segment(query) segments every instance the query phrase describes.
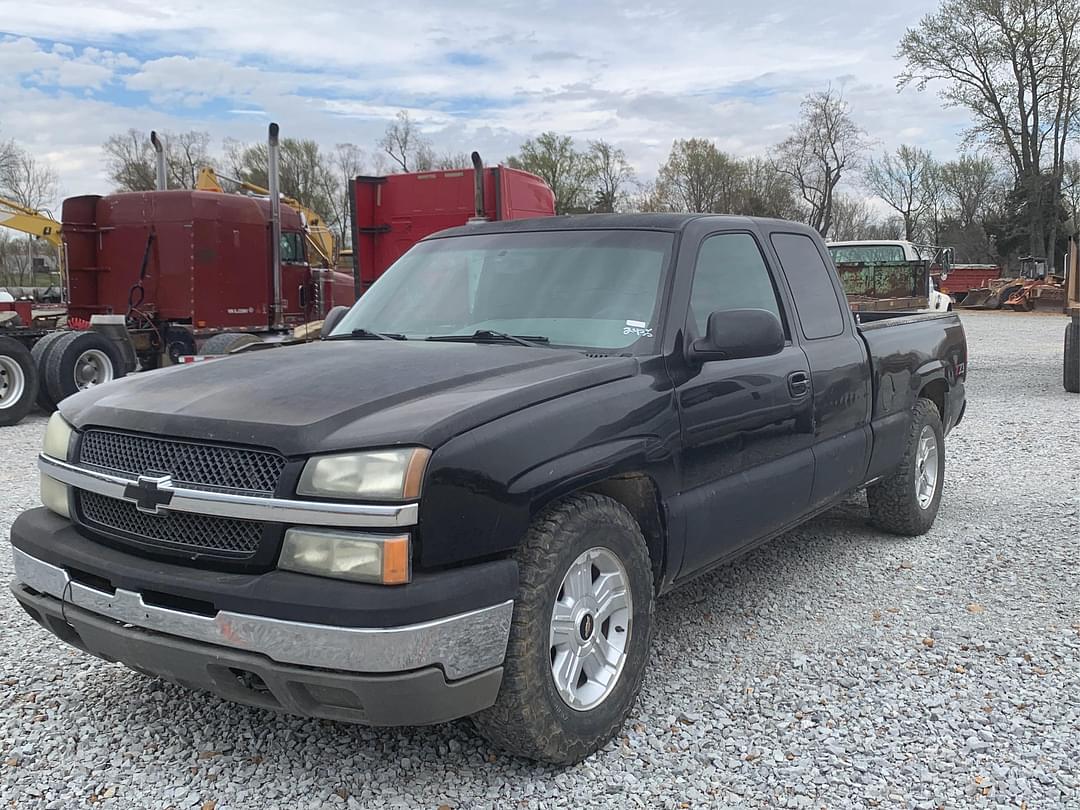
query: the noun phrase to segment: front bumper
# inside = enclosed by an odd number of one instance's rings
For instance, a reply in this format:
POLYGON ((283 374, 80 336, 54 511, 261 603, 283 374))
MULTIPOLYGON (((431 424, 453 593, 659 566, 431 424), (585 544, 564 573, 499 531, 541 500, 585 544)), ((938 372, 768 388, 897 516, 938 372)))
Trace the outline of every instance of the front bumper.
POLYGON ((482 564, 418 577, 412 584, 392 588, 277 571, 256 575, 223 573, 154 561, 103 546, 81 535, 70 522, 44 510, 30 510, 13 524, 14 595, 36 620, 60 638, 99 657, 121 661, 142 672, 212 691, 226 698, 307 715, 374 724, 408 725, 436 722, 471 714, 493 703, 498 691, 516 588, 516 569, 511 562, 482 564))
POLYGON ((52 633, 73 646, 110 661, 119 661, 146 675, 160 677, 193 689, 204 689, 232 701, 306 716, 371 725, 423 725, 448 721, 480 711, 494 703, 501 683, 501 666, 457 681, 447 681, 442 671, 434 667, 390 675, 366 675, 283 665, 262 656, 189 640, 116 622, 16 583, 11 586, 16 598, 30 615, 52 633))

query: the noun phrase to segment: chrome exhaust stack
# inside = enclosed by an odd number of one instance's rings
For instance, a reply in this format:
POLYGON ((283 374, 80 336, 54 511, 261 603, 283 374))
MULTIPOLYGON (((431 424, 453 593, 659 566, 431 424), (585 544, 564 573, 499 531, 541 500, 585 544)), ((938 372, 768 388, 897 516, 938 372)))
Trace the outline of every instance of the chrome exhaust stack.
POLYGON ((270 123, 268 143, 268 176, 271 235, 271 249, 273 280, 273 297, 270 329, 279 330, 284 329, 282 290, 281 245, 280 191, 279 185, 280 165, 279 128, 277 123, 270 123))
POLYGON ((155 186, 156 190, 162 191, 167 190, 166 160, 164 144, 155 131, 151 131, 150 136, 150 140, 155 150, 156 170, 156 179, 155 186))
POLYGON ((487 222, 484 187, 484 166, 481 157, 477 151, 472 151, 471 156, 474 174, 474 215, 468 220, 468 224, 484 222, 487 222))

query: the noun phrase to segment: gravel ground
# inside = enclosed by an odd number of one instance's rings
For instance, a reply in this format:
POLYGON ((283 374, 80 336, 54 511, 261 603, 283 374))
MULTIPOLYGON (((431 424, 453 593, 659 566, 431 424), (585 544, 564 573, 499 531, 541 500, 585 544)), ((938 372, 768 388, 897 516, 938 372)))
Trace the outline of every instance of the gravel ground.
MULTIPOLYGON (((857 498, 660 602, 655 650, 640 701, 620 737, 582 765, 559 772, 495 753, 462 722, 426 729, 375 730, 294 718, 222 702, 75 653, 34 624, 4 590, 0 637, 0 794, 2 806, 163 808, 428 807, 904 807, 971 806, 1080 807, 1080 497, 1080 449, 1075 438, 1080 399, 1062 392, 1061 376, 1062 317, 1008 313, 964 313, 971 352, 968 417, 949 439, 945 495, 936 527, 924 538, 903 540, 876 533, 866 523, 865 498, 857 498)), ((33 464, 46 420, 36 417, 0 432, 0 534, 5 536, 16 513, 38 501, 33 464)), ((10 577, 10 558, 1 553, 0 576, 10 577)))

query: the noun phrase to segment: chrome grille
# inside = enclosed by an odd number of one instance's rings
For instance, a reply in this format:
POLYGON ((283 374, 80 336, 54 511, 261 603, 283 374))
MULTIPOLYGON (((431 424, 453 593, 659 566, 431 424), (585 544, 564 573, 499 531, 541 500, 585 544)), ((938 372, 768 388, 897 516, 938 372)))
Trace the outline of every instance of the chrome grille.
POLYGON ((92 429, 84 432, 80 446, 80 462, 84 465, 127 474, 133 477, 154 472, 170 474, 175 483, 198 487, 238 491, 248 494, 270 496, 274 491, 285 464, 285 457, 273 452, 145 436, 114 431, 92 429))
POLYGON ((263 532, 263 523, 180 512, 164 513, 157 515, 140 512, 133 503, 81 490, 78 496, 83 521, 88 527, 112 536, 120 535, 122 539, 135 539, 168 544, 231 556, 244 557, 252 555, 258 548, 263 532))

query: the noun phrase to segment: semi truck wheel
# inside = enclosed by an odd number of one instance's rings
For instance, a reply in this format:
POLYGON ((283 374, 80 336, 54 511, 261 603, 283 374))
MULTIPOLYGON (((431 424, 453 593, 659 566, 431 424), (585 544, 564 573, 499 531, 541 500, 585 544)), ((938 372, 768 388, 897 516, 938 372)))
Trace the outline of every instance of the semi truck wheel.
POLYGON ((0 337, 0 426, 15 425, 34 407, 38 386, 38 375, 30 351, 17 340, 7 337, 0 337))
POLYGON ((109 339, 94 331, 68 332, 47 350, 45 382, 49 397, 56 403, 75 393, 125 376, 126 368, 118 352, 109 339))
POLYGON ((1063 371, 1063 384, 1065 391, 1073 393, 1080 393, 1080 321, 1073 320, 1066 326, 1064 342, 1063 371))
POLYGON ((258 336, 247 333, 221 333, 210 338, 204 342, 199 352, 200 355, 220 355, 227 354, 238 348, 262 341, 258 336))
POLYGON ((940 415, 934 403, 927 399, 919 398, 913 409, 913 417, 905 450, 900 466, 892 476, 867 488, 867 497, 872 524, 889 533, 907 536, 922 535, 931 528, 939 509, 944 478, 945 461, 943 429, 940 415))
POLYGON ((651 641, 654 591, 650 558, 640 528, 626 508, 610 498, 588 492, 567 497, 538 515, 517 555, 521 582, 514 608, 501 688, 495 704, 472 718, 477 729, 490 742, 514 754, 559 765, 577 763, 606 743, 622 726, 640 690, 651 641))
POLYGON ((48 413, 56 410, 56 404, 49 395, 46 383, 46 370, 47 356, 57 341, 69 333, 61 331, 48 333, 37 341, 32 348, 31 353, 33 363, 38 375, 39 383, 36 398, 36 402, 39 408, 48 413))

